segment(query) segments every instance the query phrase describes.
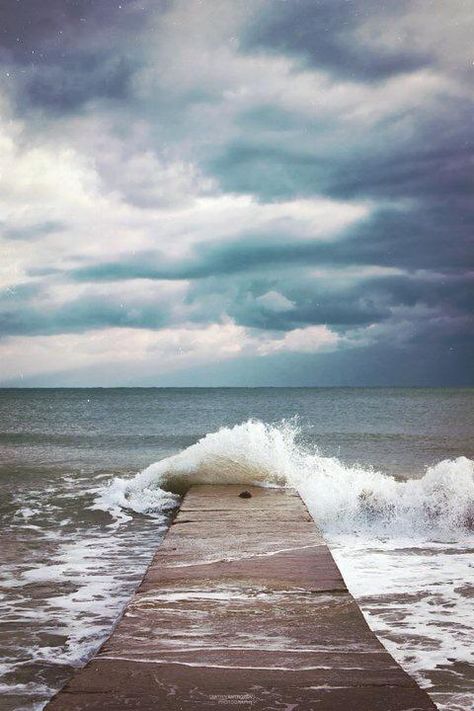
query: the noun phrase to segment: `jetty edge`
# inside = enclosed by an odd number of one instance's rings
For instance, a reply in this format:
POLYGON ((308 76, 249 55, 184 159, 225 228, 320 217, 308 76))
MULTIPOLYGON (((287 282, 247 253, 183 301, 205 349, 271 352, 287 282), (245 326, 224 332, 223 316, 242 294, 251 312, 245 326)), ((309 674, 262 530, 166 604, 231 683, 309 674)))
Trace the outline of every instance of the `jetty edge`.
POLYGON ((46 706, 47 711, 178 711, 244 709, 258 711, 421 711, 437 709, 425 691, 397 664, 370 629, 346 585, 326 543, 298 494, 294 490, 224 485, 201 485, 190 488, 176 517, 156 553, 142 581, 112 633, 94 657, 84 666, 46 706))

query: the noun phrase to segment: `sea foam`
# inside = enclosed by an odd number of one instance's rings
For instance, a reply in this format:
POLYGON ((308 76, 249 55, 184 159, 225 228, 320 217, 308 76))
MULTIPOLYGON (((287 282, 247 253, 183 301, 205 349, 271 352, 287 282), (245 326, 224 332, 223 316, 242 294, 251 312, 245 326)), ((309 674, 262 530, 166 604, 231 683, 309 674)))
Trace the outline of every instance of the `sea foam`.
POLYGON ((445 534, 466 531, 474 526, 474 461, 465 457, 442 461, 428 469, 422 478, 403 481, 364 466, 348 466, 336 458, 322 456, 317 448, 304 445, 299 428, 295 422, 282 422, 277 426, 250 419, 245 423, 208 434, 196 443, 175 455, 156 462, 132 478, 116 478, 97 495, 94 507, 108 510, 118 519, 127 517, 127 510, 162 517, 179 503, 180 496, 193 484, 232 484, 293 487, 298 490, 313 516, 325 531, 340 532, 376 529, 381 533, 409 534, 415 531, 445 534))

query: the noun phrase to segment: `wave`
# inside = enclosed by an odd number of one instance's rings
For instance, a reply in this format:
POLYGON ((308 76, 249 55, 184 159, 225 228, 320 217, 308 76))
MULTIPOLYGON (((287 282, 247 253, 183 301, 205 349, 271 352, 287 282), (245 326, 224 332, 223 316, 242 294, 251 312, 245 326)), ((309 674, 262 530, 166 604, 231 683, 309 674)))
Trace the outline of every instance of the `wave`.
POLYGON ((403 481, 369 468, 346 465, 338 459, 322 456, 317 449, 304 446, 296 421, 272 425, 250 419, 245 423, 208 434, 196 443, 175 455, 154 463, 131 479, 115 478, 96 498, 94 508, 106 509, 119 518, 126 517, 126 510, 162 517, 178 505, 181 495, 193 484, 237 484, 270 487, 292 487, 298 490, 311 513, 325 531, 341 532, 375 528, 381 533, 410 534, 415 531, 448 534, 474 528, 474 461, 465 457, 442 461, 428 469, 422 478, 403 481))

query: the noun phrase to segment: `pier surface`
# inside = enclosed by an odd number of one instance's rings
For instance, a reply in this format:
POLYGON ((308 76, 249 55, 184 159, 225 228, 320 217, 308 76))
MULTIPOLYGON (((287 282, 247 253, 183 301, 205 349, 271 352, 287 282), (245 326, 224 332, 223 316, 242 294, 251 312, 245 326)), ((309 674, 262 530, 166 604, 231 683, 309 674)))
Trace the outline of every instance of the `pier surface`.
POLYGON ((396 663, 369 628, 347 588, 329 550, 298 495, 292 490, 248 488, 251 498, 241 498, 242 486, 194 486, 188 493, 175 520, 115 630, 96 655, 47 705, 48 711, 121 711, 126 709, 146 711, 250 709, 254 711, 422 711, 436 708, 424 691, 396 663))

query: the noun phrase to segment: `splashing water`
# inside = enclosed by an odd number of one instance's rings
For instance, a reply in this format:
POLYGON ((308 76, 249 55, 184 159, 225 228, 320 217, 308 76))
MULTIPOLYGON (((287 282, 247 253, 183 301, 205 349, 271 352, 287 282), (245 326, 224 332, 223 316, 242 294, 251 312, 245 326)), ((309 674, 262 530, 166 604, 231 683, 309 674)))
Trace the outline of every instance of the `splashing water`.
POLYGON ((126 516, 126 510, 162 517, 179 503, 179 496, 194 484, 229 484, 234 483, 269 487, 284 486, 297 489, 314 517, 325 531, 338 532, 374 529, 385 534, 429 531, 447 535, 472 529, 474 525, 474 461, 465 457, 443 461, 428 469, 422 478, 402 481, 367 468, 346 465, 336 458, 324 457, 314 448, 305 447, 296 421, 284 421, 278 426, 250 420, 245 423, 209 434, 178 454, 154 463, 131 479, 117 478, 97 496, 93 507, 110 511, 119 520, 126 516))
POLYGON ((5 554, 0 612, 7 663, 0 668, 2 703, 11 708, 37 709, 104 640, 165 533, 168 523, 167 513, 192 483, 243 483, 297 488, 320 525, 345 580, 372 628, 400 664, 428 690, 440 711, 463 711, 474 706, 474 693, 471 680, 474 657, 472 568, 474 539, 467 529, 473 525, 473 391, 461 390, 276 389, 266 390, 119 390, 3 391, 0 401, 2 460, 1 482, 2 550, 5 554), (275 427, 256 420, 245 422, 250 412, 262 420, 288 418, 275 427), (289 416, 302 412, 302 430, 289 416), (244 422, 236 427, 216 430, 229 422, 244 422), (108 486, 113 470, 118 478, 108 486))
POLYGON ((160 520, 179 503, 180 496, 193 484, 232 484, 293 487, 300 493, 313 517, 324 531, 340 569, 369 623, 398 662, 430 692, 440 711, 461 711, 472 706, 474 695, 470 690, 466 670, 472 662, 472 637, 469 622, 472 618, 471 592, 468 581, 474 519, 474 461, 466 457, 442 461, 426 470, 422 478, 401 480, 367 467, 347 465, 335 457, 324 457, 317 448, 306 446, 296 420, 284 421, 277 426, 250 419, 245 423, 209 434, 178 454, 157 462, 130 479, 117 478, 96 497, 94 507, 107 510, 115 516, 117 526, 132 511, 152 515, 160 520))

